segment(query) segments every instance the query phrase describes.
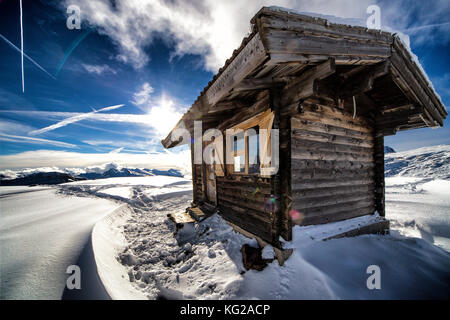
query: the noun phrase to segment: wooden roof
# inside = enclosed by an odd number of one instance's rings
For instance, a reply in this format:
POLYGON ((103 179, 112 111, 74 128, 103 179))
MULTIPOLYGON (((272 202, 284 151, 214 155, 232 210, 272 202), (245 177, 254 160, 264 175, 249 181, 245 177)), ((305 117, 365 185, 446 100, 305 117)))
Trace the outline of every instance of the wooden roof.
POLYGON ((392 134, 399 130, 405 130, 427 126, 432 127, 442 126, 447 113, 439 97, 429 83, 422 69, 416 63, 397 35, 386 32, 355 26, 335 24, 323 19, 272 8, 263 7, 252 19, 252 31, 203 90, 191 107, 183 116, 172 131, 161 143, 167 148, 179 145, 180 141, 171 141, 170 137, 173 130, 179 128, 192 129, 194 120, 203 120, 203 128, 217 126, 221 120, 234 114, 237 109, 249 107, 262 90, 278 85, 287 85, 306 74, 331 61, 328 66, 340 72, 340 79, 349 79, 339 90, 348 94, 354 94, 355 88, 366 93, 379 108, 379 117, 385 129, 384 134, 392 134), (384 93, 388 87, 393 87, 399 92, 391 92, 391 97, 384 93))

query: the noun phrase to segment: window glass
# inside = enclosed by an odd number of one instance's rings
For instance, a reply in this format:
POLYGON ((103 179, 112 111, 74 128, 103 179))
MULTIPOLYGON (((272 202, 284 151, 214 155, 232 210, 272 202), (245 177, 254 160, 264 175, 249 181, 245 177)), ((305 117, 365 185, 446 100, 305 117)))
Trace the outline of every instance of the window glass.
POLYGON ((251 174, 255 173, 259 173, 260 164, 259 151, 259 130, 258 126, 247 130, 248 142, 248 151, 249 157, 248 161, 249 165, 248 173, 251 174))
POLYGON ((234 136, 234 172, 245 172, 245 147, 244 132, 240 132, 240 133, 234 136))

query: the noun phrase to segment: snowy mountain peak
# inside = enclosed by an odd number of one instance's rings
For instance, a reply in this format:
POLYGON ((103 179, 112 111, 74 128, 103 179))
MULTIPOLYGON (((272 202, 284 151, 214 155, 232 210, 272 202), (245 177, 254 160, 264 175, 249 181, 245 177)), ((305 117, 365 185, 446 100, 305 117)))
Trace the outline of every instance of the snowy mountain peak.
POLYGON ((434 179, 450 179, 450 145, 440 145, 421 148, 407 151, 387 153, 385 155, 385 174, 387 177, 394 176, 403 176, 418 177, 434 179))

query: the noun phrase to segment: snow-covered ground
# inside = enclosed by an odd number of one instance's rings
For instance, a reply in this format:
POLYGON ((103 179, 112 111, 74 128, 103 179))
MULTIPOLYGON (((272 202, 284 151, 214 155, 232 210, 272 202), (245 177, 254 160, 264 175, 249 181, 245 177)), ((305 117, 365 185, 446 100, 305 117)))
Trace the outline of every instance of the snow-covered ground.
MULTIPOLYGON (((244 243, 256 246, 256 241, 245 237, 233 231, 217 214, 194 226, 186 227, 175 237, 175 226, 167 218, 168 213, 183 211, 191 200, 189 182, 182 184, 182 179, 172 184, 146 190, 140 186, 139 193, 132 193, 119 217, 99 224, 97 238, 122 240, 114 243, 99 240, 97 246, 99 252, 113 253, 118 260, 109 259, 103 254, 100 270, 116 270, 117 276, 111 277, 112 272, 104 272, 103 280, 111 296, 119 298, 180 299, 341 299, 448 298, 450 290, 450 257, 446 243, 450 237, 448 215, 450 206, 447 180, 397 176, 386 179, 387 189, 387 216, 392 222, 392 236, 371 235, 322 241, 331 235, 334 229, 345 228, 349 222, 317 227, 294 227, 294 241, 284 245, 295 250, 282 268, 276 262, 270 263, 264 271, 246 271, 242 264, 240 249, 244 243), (370 265, 378 265, 382 273, 382 290, 369 290, 365 284, 369 275, 365 272, 370 265), (427 233, 423 232, 424 227, 436 226, 427 233), (407 206, 401 210, 395 209, 400 203, 407 206), (154 197, 142 198, 150 193, 154 197)), ((354 220, 353 225, 366 223, 374 217, 361 217, 354 220)), ((78 181, 67 185, 81 185, 78 181)))
MULTIPOLYGON (((66 269, 69 265, 78 264, 79 257, 88 243, 93 225, 99 220, 113 211, 119 205, 111 201, 84 197, 65 196, 57 193, 57 189, 48 187, 0 187, 0 299, 61 299, 65 288, 67 276, 66 269)), ((96 271, 83 269, 87 276, 88 271, 96 271)))
MULTIPOLYGON (((257 242, 233 231, 220 216, 215 215, 197 224, 183 229, 174 237, 175 227, 167 218, 168 213, 184 210, 191 200, 189 194, 174 193, 163 186, 165 197, 153 197, 145 206, 133 207, 133 194, 128 201, 129 211, 122 212, 119 220, 103 225, 100 234, 104 239, 119 234, 122 242, 111 245, 104 241, 99 245, 116 254, 117 261, 110 261, 103 266, 110 269, 117 263, 122 263, 120 282, 128 277, 127 290, 120 290, 120 298, 182 299, 370 299, 450 298, 450 218, 450 191, 445 168, 448 164, 446 145, 424 153, 393 153, 388 156, 396 160, 388 162, 387 171, 391 170, 390 165, 404 168, 386 178, 386 217, 391 220, 392 232, 390 236, 367 235, 322 241, 331 235, 334 230, 365 223, 374 217, 362 217, 349 222, 313 227, 294 227, 293 241, 285 244, 285 248, 294 248, 294 253, 281 268, 276 261, 271 263, 261 272, 252 270, 248 271, 243 267, 240 248, 246 243, 257 247, 257 242), (381 273, 381 290, 368 290, 366 283, 368 277, 367 268, 372 265, 380 266, 381 273)), ((121 286, 112 279, 106 279, 105 284, 110 291, 116 291, 121 286)), ((270 256, 270 249, 263 253, 270 256)), ((152 189, 153 194, 157 194, 157 189, 152 189)))
MULTIPOLYGON (((106 242, 101 243, 108 251, 116 253, 117 261, 111 261, 105 266, 111 269, 111 264, 121 263, 123 267, 119 281, 128 278, 134 291, 133 295, 125 294, 123 289, 118 291, 120 298, 128 298, 171 299, 381 299, 428 298, 448 298, 450 290, 450 254, 420 238, 405 237, 394 232, 394 236, 381 236, 371 235, 322 241, 331 232, 329 225, 318 228, 294 227, 294 240, 285 246, 294 248, 294 253, 281 268, 276 261, 271 263, 262 271, 246 271, 242 263, 240 249, 244 242, 256 247, 256 241, 245 237, 235 232, 217 214, 174 237, 175 226, 165 216, 171 212, 184 210, 190 200, 190 195, 154 200, 151 211, 133 208, 117 223, 110 223, 108 228, 102 227, 102 237, 106 239, 120 233, 123 243, 116 243, 114 249, 106 242), (379 265, 382 273, 382 290, 367 290, 366 281, 369 276, 366 272, 369 265, 379 265)), ((113 291, 118 285, 109 279, 105 286, 113 291)), ((395 230, 402 230, 410 227, 406 226, 395 230)))
MULTIPOLYGON (((425 150, 386 154, 386 216, 391 222, 391 236, 367 235, 321 241, 337 229, 344 230, 352 225, 362 225, 377 217, 362 217, 346 222, 313 227, 294 227, 293 241, 283 244, 287 248, 293 248, 294 252, 282 268, 275 260, 262 271, 245 270, 240 251, 243 244, 257 246, 256 240, 247 238, 237 233, 217 214, 200 223, 185 227, 175 236, 175 227, 166 214, 184 211, 192 199, 191 179, 165 176, 130 177, 72 182, 52 187, 0 187, 2 211, 0 219, 2 298, 60 298, 66 278, 65 267, 75 262, 95 221, 101 218, 92 231, 92 244, 98 273, 109 296, 116 299, 384 299, 427 298, 450 298, 450 183, 448 173, 450 146, 438 146, 425 150), (369 290, 366 285, 369 265, 378 265, 381 271, 381 290, 369 290)), ((273 253, 268 248, 263 251, 266 257, 273 253)))
POLYGON ((154 208, 153 204, 154 200, 163 197, 165 192, 171 192, 175 196, 185 193, 190 197, 191 181, 187 179, 167 176, 150 176, 146 177, 129 177, 82 181, 53 186, 37 186, 33 187, 21 186, 0 187, 0 280, 0 299, 44 299, 77 298, 103 298, 108 296, 101 292, 85 292, 90 290, 99 291, 103 289, 91 285, 98 279, 95 261, 93 257, 90 239, 93 226, 104 217, 119 210, 125 204, 129 203, 131 208, 154 208), (66 267, 76 264, 81 265, 83 293, 65 290, 67 276, 66 267))

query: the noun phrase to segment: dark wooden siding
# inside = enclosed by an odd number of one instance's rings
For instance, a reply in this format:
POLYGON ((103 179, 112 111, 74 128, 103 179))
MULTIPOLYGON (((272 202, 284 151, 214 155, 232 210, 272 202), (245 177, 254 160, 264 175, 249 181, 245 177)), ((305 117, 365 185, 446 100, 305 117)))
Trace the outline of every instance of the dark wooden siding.
POLYGON ((193 171, 196 171, 192 173, 193 181, 193 192, 194 202, 202 201, 203 200, 202 181, 202 165, 199 165, 193 164, 193 171))
POLYGON ((270 179, 266 178, 260 178, 248 176, 229 175, 224 177, 217 177, 217 194, 220 213, 225 219, 254 234, 269 242, 272 242, 272 230, 274 219, 274 214, 269 206, 265 206, 266 202, 270 202, 271 192, 271 186, 270 179))
POLYGON ((374 133, 372 124, 369 119, 357 116, 354 120, 351 114, 330 106, 320 105, 305 101, 303 105, 303 112, 291 118, 291 151, 292 209, 296 210, 303 214, 304 218, 293 222, 303 225, 327 223, 373 213, 375 209, 374 203, 375 191, 374 133))

